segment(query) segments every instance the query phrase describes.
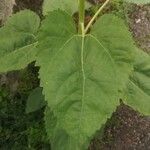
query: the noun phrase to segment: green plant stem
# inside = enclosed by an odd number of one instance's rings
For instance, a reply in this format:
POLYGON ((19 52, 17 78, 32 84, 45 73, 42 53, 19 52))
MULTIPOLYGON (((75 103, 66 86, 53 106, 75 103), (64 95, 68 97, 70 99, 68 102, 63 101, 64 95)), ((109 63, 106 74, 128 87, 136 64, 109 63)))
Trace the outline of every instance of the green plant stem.
POLYGON ((78 33, 83 35, 84 37, 84 25, 85 11, 85 0, 79 0, 79 20, 78 33))
POLYGON ((105 7, 109 2, 111 0, 106 0, 104 3, 98 10, 92 18, 86 27, 84 31, 84 33, 85 35, 93 23, 100 13, 105 7))

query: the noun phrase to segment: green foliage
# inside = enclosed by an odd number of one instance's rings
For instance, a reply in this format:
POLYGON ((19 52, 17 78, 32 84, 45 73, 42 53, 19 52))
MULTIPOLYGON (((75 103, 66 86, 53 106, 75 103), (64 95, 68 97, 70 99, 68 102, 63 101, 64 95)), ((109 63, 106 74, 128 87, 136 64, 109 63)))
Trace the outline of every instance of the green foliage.
POLYGON ((29 96, 27 100, 26 109, 26 113, 30 113, 38 110, 42 108, 46 105, 46 101, 44 100, 44 96, 42 94, 42 88, 38 87, 33 90, 32 91, 29 96))
POLYGON ((18 75, 15 71, 15 74, 20 77, 19 78, 19 86, 15 94, 11 92, 9 86, 11 85, 7 85, 0 87, 0 97, 2 98, 0 102, 0 149, 5 150, 21 150, 19 149, 28 150, 39 149, 50 150, 50 146, 45 129, 44 120, 43 118, 44 114, 44 109, 41 109, 35 112, 28 114, 27 115, 25 111, 26 105, 26 101, 31 90, 38 86, 38 78, 37 80, 38 69, 34 68, 33 69, 33 65, 29 65, 29 67, 23 70, 19 71, 18 75))
POLYGON ((138 49, 135 53, 136 57, 135 56, 134 66, 134 70, 130 76, 127 86, 126 91, 125 89, 125 94, 123 98, 124 99, 125 99, 127 104, 133 107, 134 109, 139 111, 146 115, 150 115, 150 56, 147 54, 139 50, 138 49))
MULTIPOLYGON (((59 9, 66 11, 67 13, 72 15, 74 13, 78 11, 78 0, 44 0, 43 7, 43 14, 46 15, 48 14, 48 12, 59 9)), ((90 5, 87 1, 86 3, 86 7, 87 9, 90 5)))
MULTIPOLYGON (((46 17, 42 22, 38 34, 37 33, 40 21, 38 17, 33 13, 29 11, 24 11, 13 16, 6 24, 6 26, 0 29, 0 35, 2 39, 0 42, 0 62, 2 65, 0 68, 0 72, 4 72, 23 68, 29 63, 36 60, 36 65, 40 67, 39 75, 40 81, 40 85, 43 89, 43 93, 48 105, 45 112, 45 117, 46 129, 52 145, 52 149, 61 150, 82 150, 87 149, 90 141, 95 132, 100 129, 116 108, 119 103, 119 99, 122 98, 129 105, 147 115, 150 114, 149 108, 150 100, 150 86, 149 82, 150 78, 150 56, 142 52, 140 53, 135 46, 130 33, 122 20, 111 14, 103 15, 93 26, 89 34, 81 35, 77 33, 76 25, 71 15, 77 10, 77 6, 70 1, 62 3, 58 1, 45 1, 44 8, 45 13, 49 12, 46 17)), ((43 99, 43 95, 36 95, 41 93, 41 89, 36 89, 28 99, 27 112, 30 112, 44 105, 40 105, 43 99), (33 102, 38 97, 40 101, 33 102)))
POLYGON ((10 17, 6 23, 6 25, 0 29, 0 34, 1 38, 0 43, 0 61, 1 65, 0 68, 0 72, 5 72, 13 70, 16 70, 24 68, 31 62, 35 60, 36 60, 36 55, 38 51, 35 47, 37 43, 36 36, 40 21, 39 17, 34 13, 28 10, 25 10, 10 17))
POLYGON ((134 55, 134 51, 136 48, 132 39, 131 33, 130 33, 125 25, 123 20, 115 16, 116 15, 104 15, 95 23, 93 28, 91 32, 91 34, 95 36, 107 50, 110 54, 116 66, 117 78, 119 86, 120 87, 119 90, 122 91, 125 87, 128 80, 129 75, 133 69, 132 63, 133 61, 134 55))
POLYGON ((13 31, 16 32, 20 33, 29 34, 31 36, 32 34, 33 38, 36 34, 39 27, 40 22, 40 18, 33 12, 29 10, 25 10, 20 12, 16 14, 15 13, 12 17, 11 16, 8 20, 5 25, 5 28, 9 29, 12 33, 13 31))
POLYGON ((0 68, 0 72, 7 72, 13 70, 17 70, 25 68, 29 63, 35 60, 36 60, 37 49, 35 48, 36 44, 33 44, 26 46, 22 48, 20 48, 5 55, 0 59, 0 64, 1 62, 0 68))
POLYGON ((78 2, 77 0, 73 1, 67 0, 60 1, 62 0, 45 0, 43 4, 43 13, 45 16, 48 12, 58 9, 64 10, 70 14, 72 14, 78 10, 78 2))

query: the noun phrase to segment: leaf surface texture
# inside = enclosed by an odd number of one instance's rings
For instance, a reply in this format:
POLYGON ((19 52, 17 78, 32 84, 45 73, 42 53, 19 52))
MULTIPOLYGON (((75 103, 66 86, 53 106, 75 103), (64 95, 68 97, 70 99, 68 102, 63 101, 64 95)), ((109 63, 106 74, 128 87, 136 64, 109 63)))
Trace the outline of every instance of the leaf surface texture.
MULTIPOLYGON (((78 11, 78 0, 44 0, 43 5, 43 14, 46 15, 48 14, 48 12, 60 9, 63 10, 69 14, 71 14, 71 15, 78 11)), ((86 8, 87 8, 91 5, 89 3, 85 1, 86 8)))
POLYGON ((128 78, 131 73, 133 69, 133 67, 134 51, 136 48, 130 32, 129 32, 127 27, 125 25, 124 21, 116 16, 111 14, 107 14, 109 15, 103 15, 94 25, 92 29, 91 34, 95 36, 100 42, 106 50, 108 50, 111 56, 114 61, 116 67, 118 84, 119 84, 119 91, 125 90, 124 89, 128 80, 128 78))
POLYGON ((150 115, 150 56, 144 52, 140 50, 138 50, 135 52, 136 56, 134 62, 134 70, 130 76, 128 82, 127 87, 125 91, 124 99, 125 99, 127 104, 134 108, 134 109, 139 111, 145 115, 150 115))
POLYGON ((0 72, 6 72, 8 71, 21 69, 25 67, 31 62, 36 60, 37 49, 36 48, 37 41, 36 38, 36 34, 39 27, 40 21, 39 17, 34 13, 28 10, 24 10, 24 11, 18 13, 9 18, 4 27, 0 28, 0 34, 1 38, 0 43, 0 61, 1 65, 0 68, 0 72))

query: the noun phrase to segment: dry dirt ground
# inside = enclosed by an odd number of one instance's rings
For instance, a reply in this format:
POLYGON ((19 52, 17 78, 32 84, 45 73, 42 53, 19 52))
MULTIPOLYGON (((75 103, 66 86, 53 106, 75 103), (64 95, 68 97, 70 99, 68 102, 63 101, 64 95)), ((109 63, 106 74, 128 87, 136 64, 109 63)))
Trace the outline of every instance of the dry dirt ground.
POLYGON ((149 53, 150 53, 150 5, 141 6, 133 5, 131 7, 132 10, 129 15, 129 21, 128 19, 129 25, 130 26, 132 33, 133 31, 133 36, 134 36, 139 46, 145 51, 149 53))
POLYGON ((142 116, 131 108, 123 104, 121 104, 113 114, 111 118, 108 120, 106 125, 104 128, 104 132, 102 138, 99 135, 92 141, 91 145, 90 150, 150 150, 150 117, 142 116))

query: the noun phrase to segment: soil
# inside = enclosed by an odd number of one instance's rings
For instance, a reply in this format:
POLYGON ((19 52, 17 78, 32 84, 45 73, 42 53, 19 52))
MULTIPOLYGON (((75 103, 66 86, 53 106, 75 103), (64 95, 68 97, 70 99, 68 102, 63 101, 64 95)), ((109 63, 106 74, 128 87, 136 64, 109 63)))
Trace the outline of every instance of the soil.
MULTIPOLYGON (((150 150, 150 117, 143 116, 138 112, 134 110, 128 106, 121 104, 112 115, 112 116, 107 122, 105 126, 102 131, 98 132, 95 137, 91 142, 89 149, 90 150, 150 150)), ((149 51, 150 45, 150 39, 145 38, 150 35, 150 18, 148 18, 146 14, 148 13, 150 17, 150 7, 148 6, 139 7, 141 6, 134 6, 134 11, 129 14, 129 24, 134 36, 137 40, 139 44, 145 51, 149 51)), ((34 11, 41 16, 42 16, 42 1, 44 0, 16 0, 16 4, 17 4, 14 8, 15 12, 26 8, 30 9, 34 11)), ((96 1, 93 2, 96 3, 96 1)))
POLYGON ((128 22, 132 32, 133 32, 133 36, 134 36, 136 40, 138 45, 145 51, 149 53, 150 53, 150 5, 140 6, 134 5, 129 6, 131 7, 130 9, 132 10, 129 14, 128 22))
MULTIPOLYGON (((150 117, 142 116, 141 115, 141 114, 135 111, 131 108, 130 107, 123 104, 122 104, 117 108, 116 112, 113 113, 111 118, 108 120, 104 129, 102 137, 100 136, 95 137, 91 143, 89 150, 150 150, 150 117)), ((98 133, 96 134, 100 135, 102 134, 98 133)))

